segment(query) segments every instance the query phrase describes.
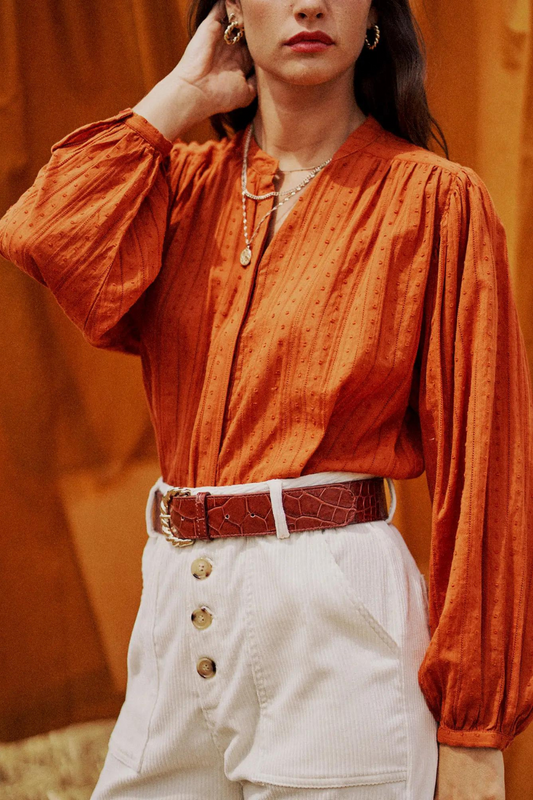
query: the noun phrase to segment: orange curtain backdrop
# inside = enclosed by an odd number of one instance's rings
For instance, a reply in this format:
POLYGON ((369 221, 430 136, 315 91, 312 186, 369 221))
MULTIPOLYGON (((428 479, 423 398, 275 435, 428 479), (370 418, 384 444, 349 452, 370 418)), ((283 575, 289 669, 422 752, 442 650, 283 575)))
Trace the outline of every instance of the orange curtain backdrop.
MULTIPOLYGON (((124 692, 127 644, 140 594, 140 558, 145 539, 144 507, 147 490, 160 472, 136 358, 90 349, 43 288, 3 261, 0 276, 3 350, 0 403, 2 541, 0 618, 5 632, 1 668, 3 704, 0 719, 0 740, 16 739, 72 722, 116 713, 124 692)), ((49 157, 51 145, 74 128, 132 106, 177 63, 186 45, 186 0, 57 0, 30 4, 20 0, 4 0, 0 6, 0 47, 4 64, 0 79, 0 214, 23 192, 49 157)), ((428 45, 429 64, 428 85, 431 105, 448 138, 452 159, 476 169, 488 185, 507 230, 515 293, 529 354, 533 364, 533 332, 530 228, 533 215, 533 40, 530 0, 416 0, 415 9, 428 45)), ((413 481, 397 482, 399 505, 395 520, 422 570, 427 574, 431 509, 424 475, 413 481)), ((533 800, 527 769, 533 758, 533 725, 505 751, 509 800, 533 800)), ((201 141, 213 134, 207 122, 188 132, 187 138, 201 141)))

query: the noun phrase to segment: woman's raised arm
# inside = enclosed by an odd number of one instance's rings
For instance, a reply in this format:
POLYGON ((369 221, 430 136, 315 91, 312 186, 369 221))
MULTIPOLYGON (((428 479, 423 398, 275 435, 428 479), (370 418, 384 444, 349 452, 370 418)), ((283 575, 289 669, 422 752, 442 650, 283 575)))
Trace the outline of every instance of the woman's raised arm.
POLYGON ((0 254, 50 289, 68 316, 80 329, 92 345, 136 352, 136 334, 133 316, 127 314, 160 270, 170 192, 163 161, 172 149, 172 143, 129 108, 113 117, 83 126, 52 146, 52 158, 40 170, 33 184, 8 210, 0 222, 0 254))
POLYGON ((167 76, 133 109, 126 109, 112 117, 86 125, 72 132, 51 147, 51 160, 41 168, 33 184, 8 210, 0 222, 0 254, 50 289, 66 313, 94 346, 138 353, 139 331, 137 323, 145 290, 155 279, 161 267, 171 201, 175 202, 181 189, 197 175, 207 151, 218 143, 189 146, 177 137, 194 123, 214 114, 252 101, 255 91, 253 82, 246 79, 243 70, 249 65, 246 48, 227 47, 223 39, 223 29, 219 21, 222 5, 217 5, 196 31, 177 67, 167 76))

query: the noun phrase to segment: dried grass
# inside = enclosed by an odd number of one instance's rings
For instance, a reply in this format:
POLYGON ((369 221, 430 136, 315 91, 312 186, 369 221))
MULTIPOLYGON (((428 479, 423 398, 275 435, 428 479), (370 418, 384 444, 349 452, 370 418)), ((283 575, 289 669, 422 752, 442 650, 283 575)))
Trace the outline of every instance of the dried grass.
POLYGON ((114 724, 113 720, 102 721, 79 724, 17 742, 0 744, 0 800, 88 800, 96 783, 106 755, 108 740, 114 724))

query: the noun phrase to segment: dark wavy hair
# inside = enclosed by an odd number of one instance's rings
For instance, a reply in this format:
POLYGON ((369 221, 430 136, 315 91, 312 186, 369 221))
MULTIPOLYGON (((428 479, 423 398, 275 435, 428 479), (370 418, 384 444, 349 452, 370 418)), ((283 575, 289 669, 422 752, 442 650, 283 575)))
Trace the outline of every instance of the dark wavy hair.
MULTIPOLYGON (((428 150, 431 138, 441 147, 448 159, 448 147, 443 131, 430 112, 425 88, 426 70, 426 51, 420 28, 410 8, 409 0, 373 0, 373 6, 377 14, 381 35, 377 48, 371 51, 365 45, 356 63, 354 79, 354 89, 356 101, 363 113, 373 115, 385 129, 398 136, 428 150)), ((228 130, 235 132, 246 127, 257 113, 257 96, 249 106, 209 117, 213 128, 221 138, 228 136, 228 130)), ((187 17, 188 34, 192 37, 217 0, 190 0, 187 17)))

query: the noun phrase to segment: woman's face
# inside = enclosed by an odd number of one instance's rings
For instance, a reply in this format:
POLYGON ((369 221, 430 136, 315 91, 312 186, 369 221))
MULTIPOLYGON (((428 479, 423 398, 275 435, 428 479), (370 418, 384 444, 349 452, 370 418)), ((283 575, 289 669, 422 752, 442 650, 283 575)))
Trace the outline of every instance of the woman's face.
POLYGON ((283 81, 299 85, 315 85, 329 81, 353 68, 363 46, 367 29, 377 21, 375 10, 370 8, 372 0, 225 0, 228 17, 232 12, 243 26, 248 48, 255 65, 257 74, 261 70, 283 81), (307 32, 322 31, 334 41, 324 49, 314 52, 305 52, 294 50, 286 44, 287 40, 303 31, 307 32))

